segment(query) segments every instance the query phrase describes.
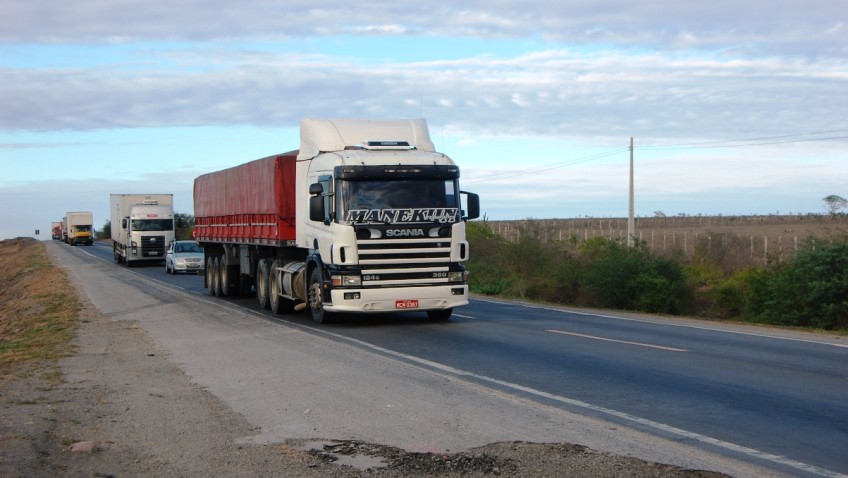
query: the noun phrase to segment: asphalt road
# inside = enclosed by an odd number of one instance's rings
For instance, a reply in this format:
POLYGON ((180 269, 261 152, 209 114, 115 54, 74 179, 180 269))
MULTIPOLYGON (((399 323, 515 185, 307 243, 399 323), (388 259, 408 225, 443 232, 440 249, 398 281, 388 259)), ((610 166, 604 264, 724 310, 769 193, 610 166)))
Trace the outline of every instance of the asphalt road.
MULTIPOLYGON (((412 366, 452 376, 525 402, 610 421, 615 424, 795 476, 845 476, 848 469, 848 339, 762 328, 614 313, 581 313, 560 308, 474 299, 468 307, 457 310, 449 323, 431 323, 423 313, 373 317, 353 316, 333 325, 315 326, 301 314, 273 316, 269 311, 258 311, 253 298, 213 300, 262 314, 272 325, 284 325, 412 366)), ((205 294, 201 277, 191 275, 167 276, 163 266, 136 267, 130 271, 199 295, 205 294)), ((112 264, 111 249, 100 245, 79 249, 112 264)))

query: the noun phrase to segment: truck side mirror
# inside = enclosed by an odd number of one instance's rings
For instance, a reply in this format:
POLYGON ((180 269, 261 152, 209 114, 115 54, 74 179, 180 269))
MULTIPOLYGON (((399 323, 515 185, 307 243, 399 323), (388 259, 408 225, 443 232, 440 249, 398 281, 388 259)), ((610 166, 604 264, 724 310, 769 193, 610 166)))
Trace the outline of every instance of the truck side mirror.
POLYGON ((309 216, 311 221, 324 221, 326 214, 324 206, 323 187, 320 183, 314 183, 309 186, 309 194, 311 195, 309 199, 309 216))
POLYGON ((127 229, 128 223, 128 218, 123 218, 121 224, 123 229, 127 229))
POLYGON ((479 197, 477 194, 463 191, 460 191, 461 194, 466 195, 466 201, 467 215, 463 219, 467 220, 479 218, 480 214, 480 210, 479 197))

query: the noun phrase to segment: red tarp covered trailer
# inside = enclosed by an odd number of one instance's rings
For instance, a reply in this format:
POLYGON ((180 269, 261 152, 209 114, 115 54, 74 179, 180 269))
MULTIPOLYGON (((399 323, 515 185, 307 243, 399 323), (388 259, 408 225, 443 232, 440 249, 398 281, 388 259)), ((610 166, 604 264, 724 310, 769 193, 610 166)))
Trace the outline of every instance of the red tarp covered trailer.
POLYGON ((284 245, 294 243, 296 236, 295 222, 296 214, 296 177, 295 173, 297 150, 256 160, 231 168, 203 175, 197 178, 194 183, 195 238, 200 241, 284 245))

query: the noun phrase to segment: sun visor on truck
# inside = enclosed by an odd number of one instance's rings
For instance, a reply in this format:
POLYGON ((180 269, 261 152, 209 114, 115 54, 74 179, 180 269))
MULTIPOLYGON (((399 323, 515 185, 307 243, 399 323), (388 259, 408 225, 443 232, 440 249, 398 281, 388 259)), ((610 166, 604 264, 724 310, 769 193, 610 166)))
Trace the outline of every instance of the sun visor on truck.
POLYGON ((459 178, 459 168, 454 165, 417 165, 413 166, 395 165, 381 165, 377 166, 355 165, 335 166, 335 174, 337 178, 347 180, 392 180, 415 179, 454 179, 459 178))
POLYGON ((304 160, 313 158, 321 152, 340 151, 349 146, 361 146, 370 142, 379 141, 405 142, 419 151, 435 152, 435 148, 430 138, 426 120, 422 119, 401 119, 379 120, 357 119, 319 119, 307 118, 302 120, 300 128, 301 142, 298 156, 298 160, 304 160))

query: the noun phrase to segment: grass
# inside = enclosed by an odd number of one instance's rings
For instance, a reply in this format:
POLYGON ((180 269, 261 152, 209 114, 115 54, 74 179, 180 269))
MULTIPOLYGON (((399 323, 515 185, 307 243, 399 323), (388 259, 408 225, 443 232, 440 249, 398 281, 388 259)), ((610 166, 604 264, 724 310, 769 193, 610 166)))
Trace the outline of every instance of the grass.
POLYGON ((54 361, 73 352, 74 330, 79 321, 80 306, 75 292, 65 272, 54 265, 46 253, 44 244, 32 238, 17 238, 0 241, 0 375, 8 377, 27 374, 35 364, 45 361, 54 361))

